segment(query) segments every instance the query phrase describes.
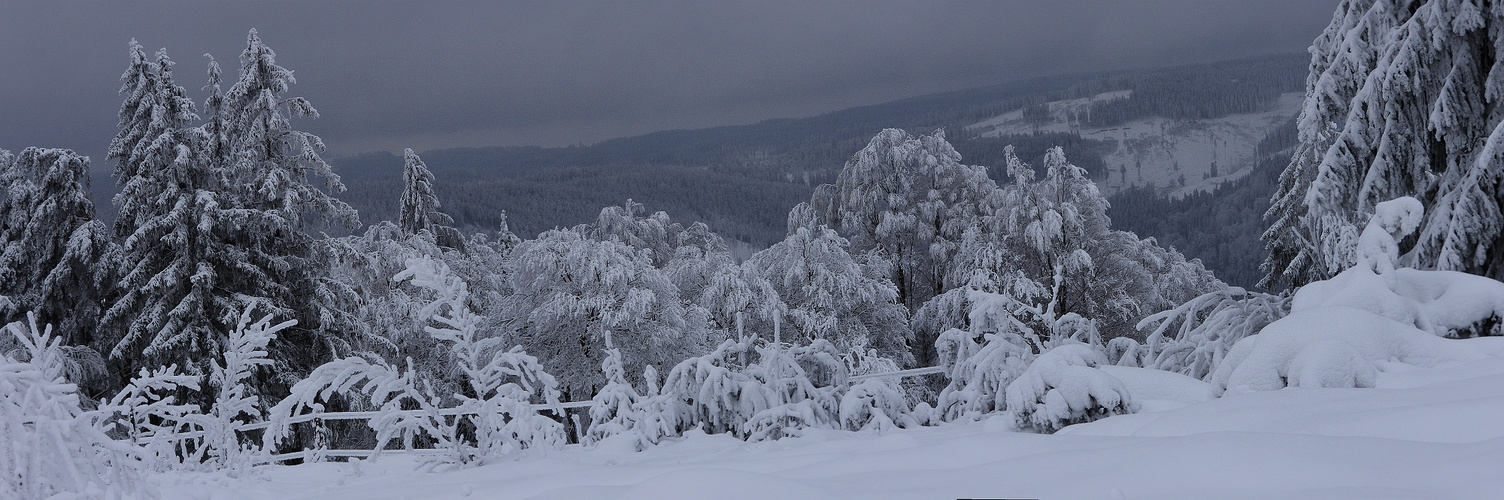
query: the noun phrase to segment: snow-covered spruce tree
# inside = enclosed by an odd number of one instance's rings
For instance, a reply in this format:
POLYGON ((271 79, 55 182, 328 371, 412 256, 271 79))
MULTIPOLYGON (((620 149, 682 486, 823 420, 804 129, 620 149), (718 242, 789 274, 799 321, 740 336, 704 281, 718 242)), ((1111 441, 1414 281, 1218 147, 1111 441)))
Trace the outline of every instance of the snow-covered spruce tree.
POLYGON ((988 200, 997 186, 987 175, 985 168, 960 164, 961 158, 939 130, 927 135, 913 136, 899 129, 888 129, 881 132, 849 160, 838 177, 836 195, 826 213, 832 216, 820 221, 850 239, 853 255, 878 250, 893 262, 890 278, 898 288, 899 301, 911 310, 948 288, 944 283, 949 261, 958 252, 965 230, 978 224, 980 217, 991 212, 988 200))
POLYGON ((624 364, 630 371, 646 364, 667 366, 706 348, 710 342, 703 321, 690 321, 675 286, 652 263, 648 255, 613 239, 598 241, 569 230, 552 230, 520 245, 506 261, 513 292, 505 301, 505 331, 559 377, 571 400, 581 399, 606 383, 599 371, 603 331, 611 331, 622 352, 624 364))
POLYGON ((221 222, 216 231, 236 258, 240 275, 220 278, 220 286, 265 307, 276 316, 298 320, 298 325, 282 333, 270 349, 274 360, 283 365, 284 384, 300 371, 312 368, 337 352, 349 352, 347 332, 351 331, 353 291, 330 279, 316 252, 321 244, 311 233, 309 223, 356 225, 356 211, 331 195, 345 189, 331 167, 319 156, 325 147, 318 136, 292 128, 292 118, 319 116, 307 99, 283 96, 295 80, 291 71, 276 64, 274 52, 252 30, 240 58, 239 78, 223 96, 214 116, 224 116, 224 145, 212 162, 229 182, 223 186, 221 222), (324 179, 322 188, 309 184, 312 178, 324 179))
POLYGON ((154 497, 155 493, 144 481, 139 450, 128 443, 113 440, 102 430, 101 413, 82 411, 77 387, 63 379, 66 356, 60 338, 52 336, 50 327, 38 330, 35 315, 30 315, 27 324, 13 323, 5 329, 23 346, 30 361, 22 362, 0 352, 0 497, 22 499, 79 498, 125 499, 154 497))
POLYGON ((1402 196, 1415 196, 1430 213, 1404 258, 1406 265, 1504 277, 1504 230, 1503 193, 1504 115, 1496 105, 1504 94, 1504 65, 1497 53, 1504 42, 1504 3, 1473 0, 1355 0, 1341 3, 1327 29, 1314 41, 1306 102, 1298 122, 1301 142, 1283 175, 1266 218, 1271 224, 1263 237, 1270 251, 1263 285, 1272 288, 1296 287, 1332 276, 1356 263, 1355 250, 1362 226, 1379 202, 1402 196))
POLYGON ((138 44, 131 44, 132 63, 124 75, 121 93, 127 96, 120 113, 120 131, 112 141, 109 156, 116 164, 115 174, 122 190, 113 199, 118 209, 114 233, 122 239, 117 260, 119 280, 101 319, 101 328, 114 342, 110 355, 128 374, 147 367, 178 365, 193 374, 208 374, 210 361, 216 357, 237 313, 247 305, 225 284, 244 274, 237 254, 220 237, 222 205, 221 181, 204 146, 212 139, 190 125, 198 118, 183 89, 172 81, 172 63, 162 51, 149 60, 138 44))
MULTIPOLYGON (((907 312, 898 301, 897 289, 885 278, 869 276, 849 253, 847 241, 825 225, 809 225, 813 220, 792 218, 789 236, 784 240, 752 256, 747 263, 769 282, 788 308, 785 338, 796 344, 806 344, 817 339, 827 340, 844 352, 871 348, 906 365, 914 363, 907 344, 913 337, 907 326, 907 312)), ((800 203, 793 212, 809 212, 809 206, 800 203)))
MULTIPOLYGON (((95 330, 103 284, 112 273, 99 265, 108 253, 110 244, 105 223, 94 219, 94 207, 89 198, 88 158, 60 149, 27 148, 11 160, 7 152, 0 151, 0 188, 5 191, 0 205, 0 294, 8 297, 11 306, 3 312, 5 322, 20 321, 27 313, 34 313, 43 324, 54 325, 66 344, 108 349, 108 339, 96 338, 95 330)), ((83 384, 89 381, 73 379, 75 383, 83 384)))
POLYGON ((433 190, 434 177, 419 156, 410 149, 404 149, 405 162, 403 178, 405 187, 401 197, 398 225, 404 233, 410 235, 423 231, 433 234, 438 243, 444 247, 463 250, 464 239, 457 230, 449 225, 454 223, 452 217, 440 211, 440 204, 433 190))

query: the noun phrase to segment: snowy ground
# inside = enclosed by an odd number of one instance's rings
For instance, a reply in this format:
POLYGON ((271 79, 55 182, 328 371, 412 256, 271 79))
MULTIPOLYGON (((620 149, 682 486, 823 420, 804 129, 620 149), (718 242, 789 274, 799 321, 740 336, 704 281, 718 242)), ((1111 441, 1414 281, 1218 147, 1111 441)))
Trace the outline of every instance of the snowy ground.
POLYGON ((1092 104, 1125 98, 1132 94, 1128 91, 1112 91, 1090 97, 1047 103, 1053 119, 1049 123, 1033 124, 1024 119, 1020 109, 970 125, 966 129, 990 136, 1044 132, 1078 132, 1084 138, 1108 141, 1116 148, 1103 158, 1108 170, 1106 179, 1098 179, 1098 184, 1107 195, 1129 186, 1152 186, 1168 188, 1171 196, 1181 196, 1194 192, 1213 189, 1220 184, 1245 176, 1256 161, 1256 146, 1268 133, 1297 113, 1304 99, 1304 94, 1299 92, 1282 94, 1269 109, 1255 113, 1236 114, 1210 120, 1177 120, 1157 117, 1136 120, 1108 128, 1080 127, 1074 116, 1084 116, 1092 104), (1213 161, 1217 164, 1216 175, 1211 175, 1213 161))
MULTIPOLYGON (((215 475, 155 477, 165 499, 289 499, 474 498, 478 499, 839 498, 920 498, 1163 499, 1504 498, 1499 469, 1504 463, 1504 358, 1493 357, 1431 369, 1384 362, 1376 389, 1294 389, 1236 394, 1213 400, 1198 381, 1121 368, 1108 368, 1143 399, 1144 412, 1071 427, 1053 436, 1010 432, 1001 418, 875 435, 831 431, 766 443, 745 443, 726 436, 697 434, 638 453, 573 447, 508 462, 443 473, 418 472, 410 459, 393 455, 371 464, 330 463, 289 467, 265 467, 237 480, 215 475)), ((1468 339, 1483 351, 1496 351, 1504 338, 1468 339)))

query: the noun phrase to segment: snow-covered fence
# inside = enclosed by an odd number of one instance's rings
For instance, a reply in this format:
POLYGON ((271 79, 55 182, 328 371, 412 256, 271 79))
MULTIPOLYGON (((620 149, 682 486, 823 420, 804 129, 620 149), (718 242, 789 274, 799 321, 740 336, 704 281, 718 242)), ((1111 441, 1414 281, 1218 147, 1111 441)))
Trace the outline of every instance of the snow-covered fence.
POLYGON ((854 384, 870 379, 904 378, 945 373, 944 366, 933 366, 927 367, 909 369, 890 372, 875 373, 860 375, 856 375, 849 377, 849 381, 854 384))
MULTIPOLYGON (((367 458, 375 454, 377 450, 353 449, 335 449, 317 450, 309 449, 294 452, 265 455, 259 458, 258 463, 275 463, 315 457, 342 457, 367 458)), ((350 411, 301 414, 286 420, 287 425, 319 421, 335 421, 368 420, 383 415, 381 411, 350 411)), ((944 373, 943 367, 935 366, 852 376, 848 379, 850 384, 855 385, 870 379, 896 379, 944 373)), ((532 408, 539 412, 588 408, 593 404, 592 399, 551 404, 532 404, 532 408)), ((235 429, 241 433, 264 431, 270 425, 269 421, 240 425, 235 429)), ((476 414, 475 412, 460 408, 438 409, 438 415, 445 417, 476 414)), ((381 453, 418 454, 446 453, 447 450, 414 449, 410 450, 386 450, 381 453)), ((196 439, 200 433, 180 433, 168 437, 175 440, 196 439)), ((407 410, 400 412, 406 415, 419 416, 425 410, 407 410)), ((149 441, 154 436, 146 435, 141 438, 149 441)))

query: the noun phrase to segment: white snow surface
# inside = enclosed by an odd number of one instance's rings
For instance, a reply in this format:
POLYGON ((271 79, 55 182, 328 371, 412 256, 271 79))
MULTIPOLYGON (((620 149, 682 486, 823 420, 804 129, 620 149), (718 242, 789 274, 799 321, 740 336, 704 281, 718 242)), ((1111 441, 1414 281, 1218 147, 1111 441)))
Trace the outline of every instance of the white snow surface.
MULTIPOLYGON (((1007 426, 989 424, 993 419, 885 432, 810 431, 803 437, 756 443, 695 432, 636 453, 613 447, 587 448, 572 446, 472 468, 440 473, 420 472, 410 458, 394 454, 373 462, 260 467, 236 480, 217 474, 158 475, 151 478, 166 499, 585 499, 691 498, 744 499, 883 499, 989 497, 1069 499, 1280 499, 1504 498, 1504 483, 1496 479, 1504 457, 1504 357, 1482 356, 1472 360, 1423 367, 1390 361, 1379 362, 1375 389, 1301 388, 1234 394, 1160 411, 1148 406, 1141 412, 1068 427, 1053 435, 1010 432, 1007 426)), ((1101 366, 1133 389, 1151 381, 1166 392, 1144 398, 1200 399, 1190 381, 1163 383, 1153 371, 1101 366)), ((1491 352, 1503 339, 1430 339, 1491 352)))
POLYGON ((1157 117, 1136 120, 1112 127, 1081 127, 1075 116, 1084 117, 1091 104, 1130 97, 1131 91, 1119 90, 1082 98, 1050 102, 1051 121, 1037 125, 1024 119, 1022 110, 1016 110, 967 126, 967 130, 990 137, 1041 132, 1079 132, 1083 138, 1116 142, 1116 149, 1103 157, 1109 172, 1106 179, 1095 179, 1104 194, 1109 195, 1130 186, 1153 186, 1168 189, 1172 198, 1213 189, 1219 185, 1245 176, 1256 162, 1257 145, 1268 133, 1298 113, 1304 100, 1304 92, 1283 93, 1267 110, 1204 120, 1181 120, 1157 117), (1217 162, 1217 175, 1209 176, 1212 162, 1217 162), (1178 183, 1182 175, 1186 179, 1183 187, 1178 183))
POLYGON ((1483 277, 1454 271, 1430 271, 1401 268, 1379 276, 1366 266, 1355 266, 1326 281, 1314 282, 1303 287, 1295 294, 1292 303, 1292 312, 1329 307, 1347 307, 1365 310, 1440 336, 1447 335, 1450 331, 1467 327, 1491 316, 1504 317, 1504 283, 1483 277))

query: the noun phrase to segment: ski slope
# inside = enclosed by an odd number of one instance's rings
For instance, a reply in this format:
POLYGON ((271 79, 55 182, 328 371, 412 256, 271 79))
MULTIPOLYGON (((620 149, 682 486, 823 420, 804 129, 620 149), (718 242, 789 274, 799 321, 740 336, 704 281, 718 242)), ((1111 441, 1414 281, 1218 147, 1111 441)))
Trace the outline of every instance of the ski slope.
MULTIPOLYGON (((1145 398, 1144 411, 1066 428, 1054 436, 1012 432, 1003 417, 879 434, 811 430, 808 436, 751 444, 728 436, 697 433, 634 454, 617 448, 609 441, 592 450, 574 446, 474 468, 444 472, 425 472, 409 457, 389 456, 370 462, 261 467, 237 479, 217 473, 157 475, 152 480, 166 499, 656 499, 660 498, 785 499, 1035 498, 1048 499, 1280 499, 1504 498, 1498 470, 1504 458, 1504 358, 1492 357, 1430 368, 1383 362, 1376 389, 1301 388, 1233 394, 1211 400, 1198 381, 1163 372, 1111 367, 1112 373, 1145 398), (1151 397, 1142 387, 1160 387, 1151 397)), ((1459 340, 1496 353, 1504 338, 1459 340)))

